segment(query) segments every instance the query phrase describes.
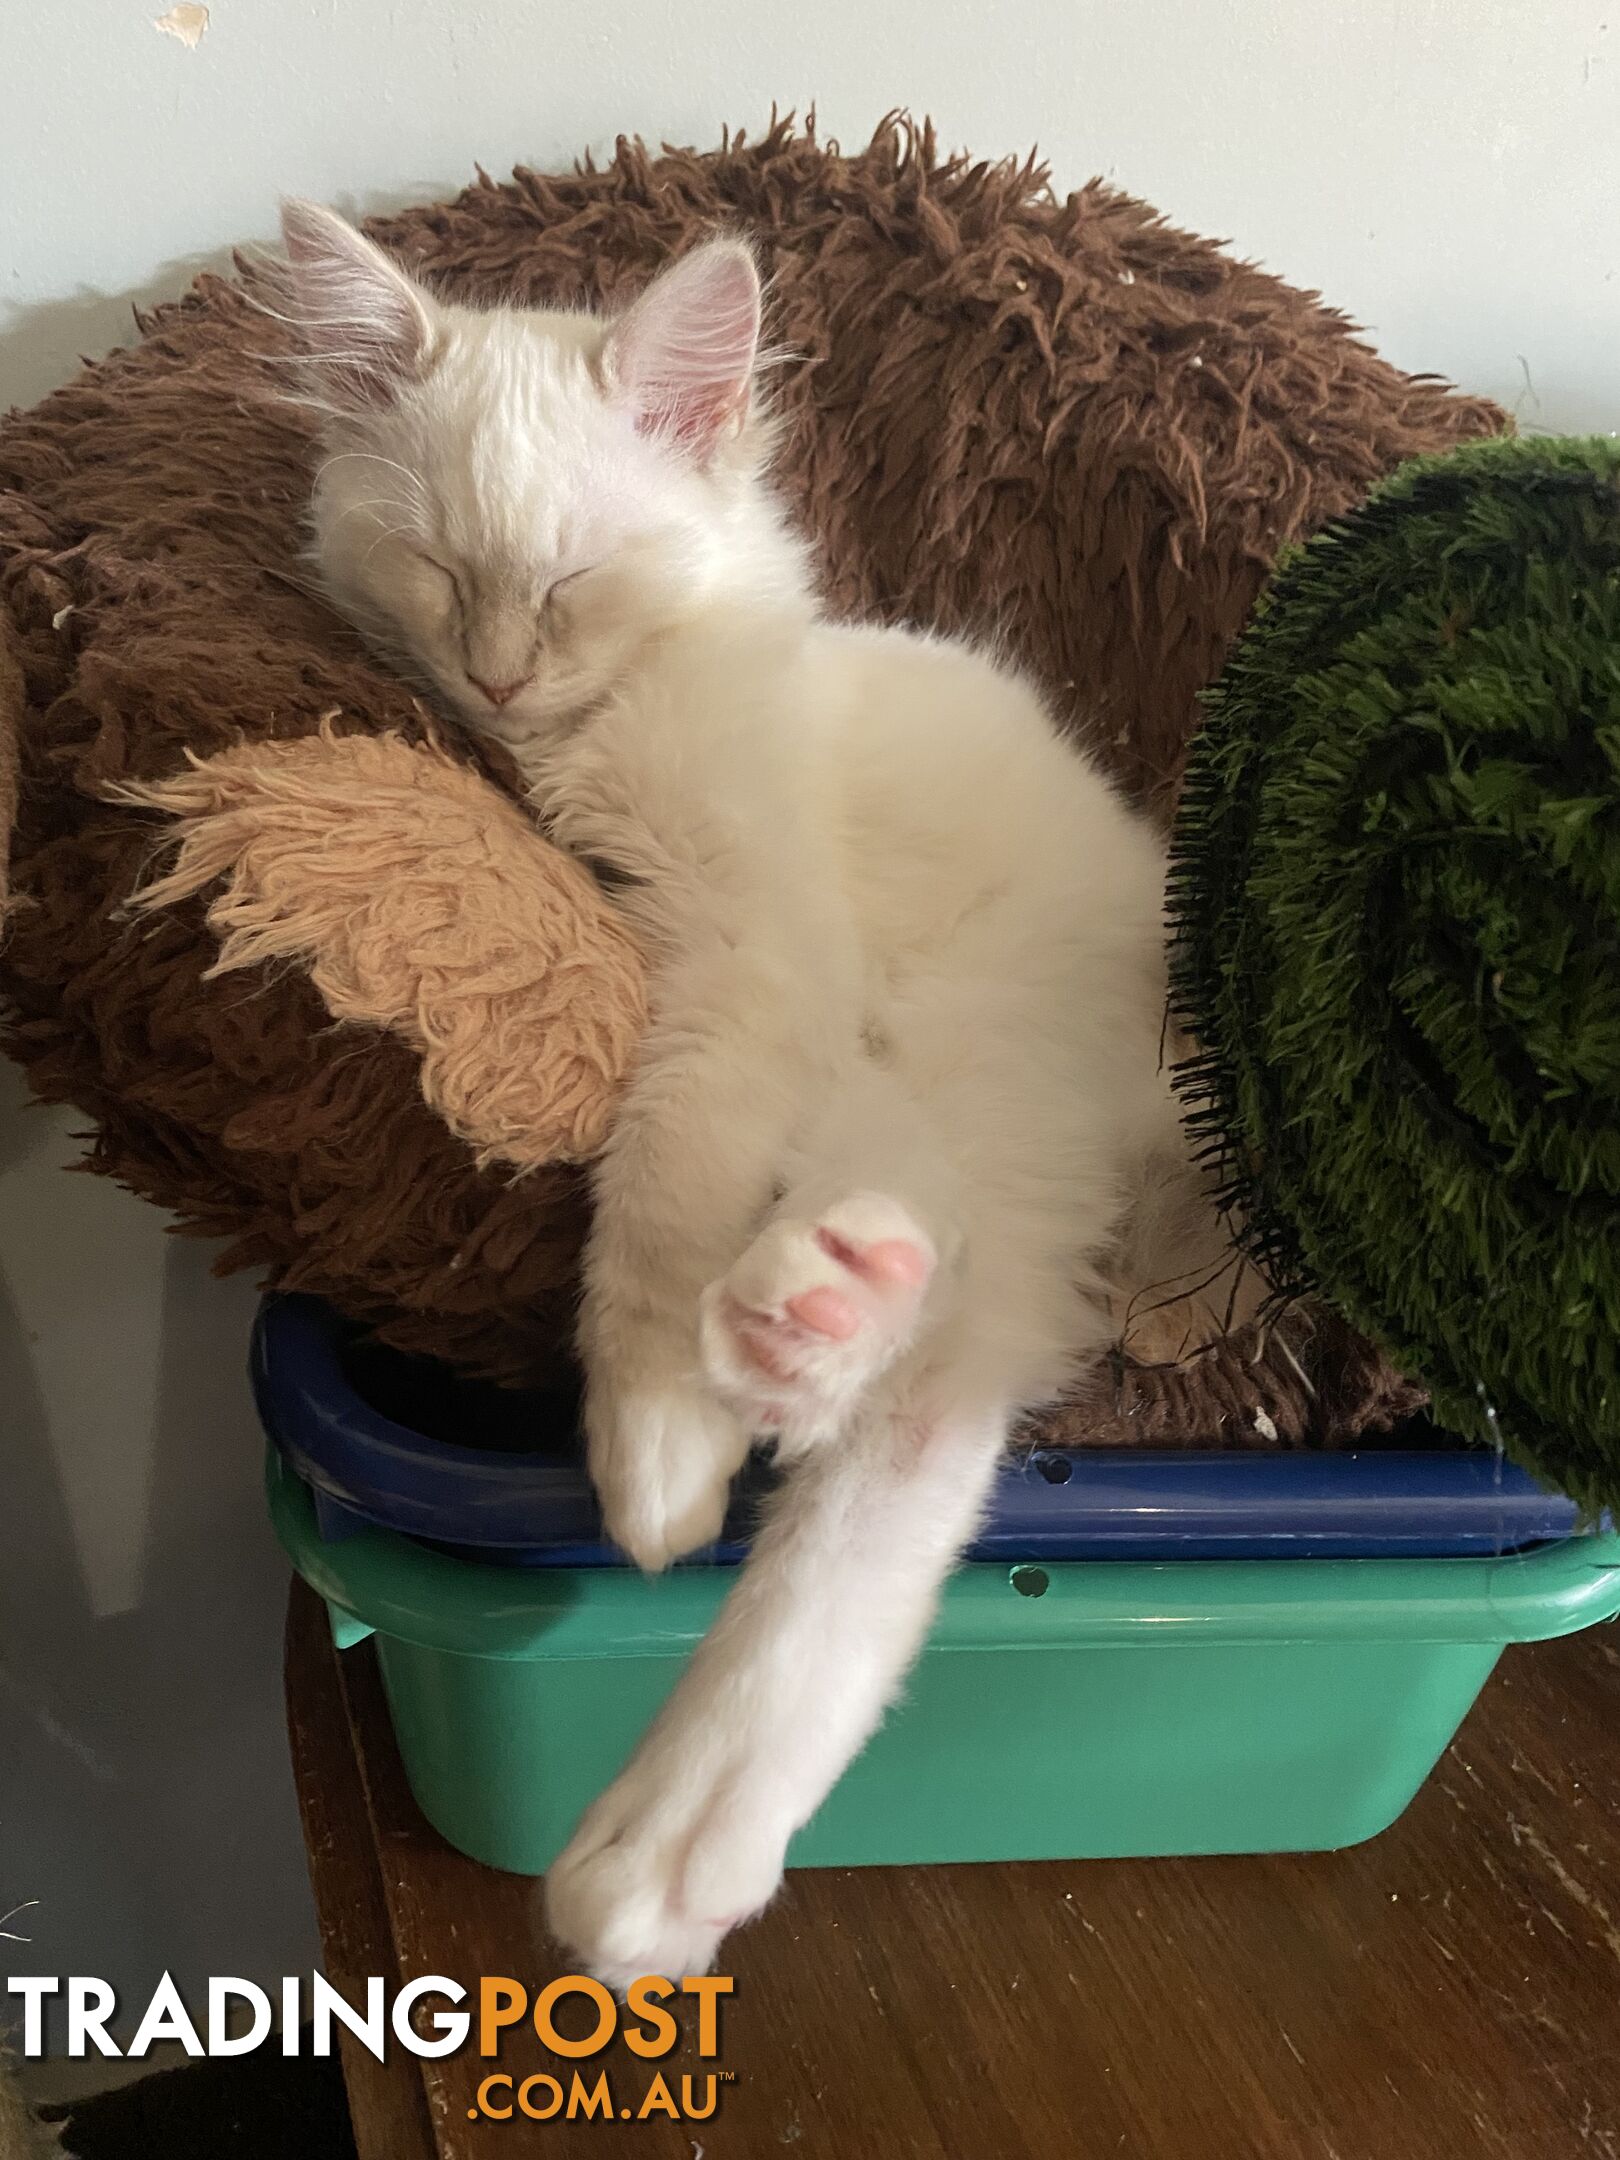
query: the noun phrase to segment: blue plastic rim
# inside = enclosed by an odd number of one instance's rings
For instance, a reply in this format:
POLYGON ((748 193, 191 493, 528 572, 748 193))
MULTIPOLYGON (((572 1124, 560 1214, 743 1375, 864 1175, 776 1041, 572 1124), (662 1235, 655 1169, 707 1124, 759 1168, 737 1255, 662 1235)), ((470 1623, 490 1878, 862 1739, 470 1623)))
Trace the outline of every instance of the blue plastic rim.
MULTIPOLYGON (((1508 1553, 1569 1536, 1581 1526, 1573 1502, 1540 1489, 1526 1473, 1482 1450, 1437 1447, 1425 1431, 1426 1444, 1330 1454, 1040 1450, 1006 1461, 985 1522, 967 1557, 974 1561, 1450 1557, 1508 1553)), ((534 1448, 526 1452, 477 1448, 433 1437, 385 1414, 363 1395, 351 1368, 356 1332, 317 1299, 286 1295, 265 1300, 255 1328, 251 1372, 258 1411, 270 1440, 313 1497, 322 1537, 333 1542, 362 1527, 384 1527, 466 1558, 507 1565, 598 1567, 627 1564, 605 1536, 566 1407, 534 1397, 534 1448)), ((712 1565, 740 1560, 761 1499, 772 1485, 768 1465, 757 1460, 740 1480, 722 1540, 692 1559, 712 1565)), ((415 1372, 430 1377, 440 1425, 474 1428, 488 1391, 402 1359, 397 1366, 407 1394, 415 1372)))

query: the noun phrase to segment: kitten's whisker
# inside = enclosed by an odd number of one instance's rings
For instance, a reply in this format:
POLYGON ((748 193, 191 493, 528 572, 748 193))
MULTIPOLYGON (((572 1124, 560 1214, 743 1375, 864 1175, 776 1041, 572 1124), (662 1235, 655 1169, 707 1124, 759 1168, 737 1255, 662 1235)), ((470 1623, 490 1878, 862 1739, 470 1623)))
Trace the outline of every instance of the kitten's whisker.
POLYGON ((362 460, 377 463, 399 474, 418 497, 425 494, 424 484, 420 476, 396 460, 374 451, 366 450, 348 450, 332 453, 325 457, 317 468, 314 477, 317 481, 331 467, 341 462, 362 460))
POLYGON ((387 508, 404 517, 407 523, 397 530, 408 530, 412 528, 412 512, 418 506, 401 503, 390 497, 369 499, 365 501, 347 505, 332 522, 333 531, 351 517, 365 512, 387 508))
POLYGON ((314 582, 299 578, 278 565, 255 563, 252 565, 260 574, 303 594, 331 606, 330 598, 324 587, 314 582))
POLYGON ((412 532, 413 528, 409 523, 384 530, 375 537, 361 559, 362 567, 368 563, 378 547, 390 540, 400 538, 412 532))

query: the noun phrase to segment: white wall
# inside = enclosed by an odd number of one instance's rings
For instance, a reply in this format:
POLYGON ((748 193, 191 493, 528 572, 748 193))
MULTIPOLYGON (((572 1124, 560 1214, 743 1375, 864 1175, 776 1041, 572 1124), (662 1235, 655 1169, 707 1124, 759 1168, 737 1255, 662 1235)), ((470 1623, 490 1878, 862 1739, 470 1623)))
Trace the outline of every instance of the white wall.
POLYGON ((364 207, 443 192, 485 166, 563 161, 622 132, 710 143, 724 121, 757 128, 771 104, 819 106, 824 126, 854 144, 892 102, 934 113, 947 140, 995 153, 1039 142, 1064 186, 1100 171, 1330 298, 1373 328, 1390 356, 1516 403, 1546 426, 1608 429, 1615 421, 1615 352, 1620 340, 1620 5, 1611 0, 899 0, 712 0, 708 6, 620 0, 213 0, 211 26, 194 52, 152 27, 169 0, 7 0, 0 26, 0 215, 7 231, 0 294, 0 400, 33 398, 74 362, 126 334, 128 297, 172 292, 186 268, 245 239, 271 236, 277 192, 300 191, 364 207))
MULTIPOLYGON (((273 232, 276 195, 296 190, 363 208, 435 195, 518 160, 549 165, 625 131, 709 144, 725 121, 758 128, 772 103, 819 106, 823 127, 854 145, 891 102, 934 113, 948 142, 995 154, 1040 142, 1064 187, 1099 171, 1333 300, 1371 327, 1390 357, 1497 396, 1540 427, 1610 429, 1620 420, 1620 0, 821 0, 813 7, 725 0, 703 8, 643 0, 220 0, 195 51, 153 29, 166 0, 6 0, 0 19, 0 405, 27 401, 127 332, 129 303, 175 292, 192 267, 273 232)), ((0 1106, 0 1613, 0 1905, 37 1895, 19 1965, 107 1973, 137 1992, 169 1961, 187 1973, 288 1971, 309 1958, 308 1914, 282 1751, 276 1674, 281 1575, 258 1518, 256 1442, 240 1378, 249 1294, 209 1282, 197 1248, 163 1243, 152 1211, 57 1169, 72 1121, 0 1106)))

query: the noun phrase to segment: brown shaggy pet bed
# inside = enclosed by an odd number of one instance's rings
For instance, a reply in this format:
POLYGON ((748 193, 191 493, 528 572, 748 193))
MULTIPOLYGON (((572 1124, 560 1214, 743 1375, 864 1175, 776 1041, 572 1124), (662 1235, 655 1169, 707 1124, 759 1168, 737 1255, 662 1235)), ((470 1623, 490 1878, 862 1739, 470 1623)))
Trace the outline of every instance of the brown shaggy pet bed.
MULTIPOLYGON (((76 1103, 96 1121, 91 1160, 280 1284, 316 1291, 398 1344, 510 1380, 538 1377, 567 1346, 587 1155, 636 1034, 642 982, 606 899, 532 835, 540 903, 512 904, 504 966, 532 933, 545 964, 500 978, 492 1012, 542 1042, 534 1100, 486 1132, 421 997, 359 980, 353 961, 400 928, 353 934, 371 890, 260 946, 240 936, 220 973, 221 939, 272 913, 247 829, 211 824, 161 909, 127 906, 160 862, 150 786, 257 744, 308 778, 355 733, 384 738, 395 802, 485 825, 512 814, 484 775, 308 588, 299 550, 314 447, 309 418, 281 400, 283 331, 252 304, 252 270, 241 283, 210 277, 142 323, 140 339, 0 429, 0 805, 17 795, 4 975, 10 1046, 42 1096, 76 1103)), ((1097 183, 1059 201, 1035 164, 940 160, 930 132, 896 120, 854 157, 786 124, 704 155, 623 144, 607 168, 476 184, 453 202, 372 222, 373 234, 457 297, 600 302, 631 293, 672 250, 720 224, 752 233, 770 277, 787 498, 818 544, 836 610, 1001 635, 1137 796, 1167 814, 1197 704, 1280 545, 1344 509, 1402 458, 1502 428, 1496 408, 1386 366, 1329 310, 1097 183)), ((1343 1330, 1326 1321, 1291 1343, 1239 1341, 1173 1374, 1125 1370, 1110 1400, 1069 1414, 1065 1429, 1099 1438, 1328 1440, 1395 1415, 1412 1394, 1343 1330)), ((227 759, 174 810, 242 811, 243 771, 227 759)))

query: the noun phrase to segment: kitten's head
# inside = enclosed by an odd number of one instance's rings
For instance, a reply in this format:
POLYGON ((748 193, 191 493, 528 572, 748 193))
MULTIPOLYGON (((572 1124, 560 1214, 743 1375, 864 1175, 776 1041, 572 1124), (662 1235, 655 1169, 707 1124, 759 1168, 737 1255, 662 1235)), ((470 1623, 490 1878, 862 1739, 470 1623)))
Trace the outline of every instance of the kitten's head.
POLYGON ((420 674, 474 727, 519 750, 586 710, 622 677, 646 644, 716 594, 794 581, 796 565, 761 482, 762 430, 750 413, 761 295, 752 255, 739 241, 713 241, 678 260, 619 317, 508 308, 481 311, 441 302, 332 211, 294 201, 283 212, 289 306, 301 337, 301 384, 322 412, 327 447, 314 490, 315 555, 334 601, 380 646, 420 674))

